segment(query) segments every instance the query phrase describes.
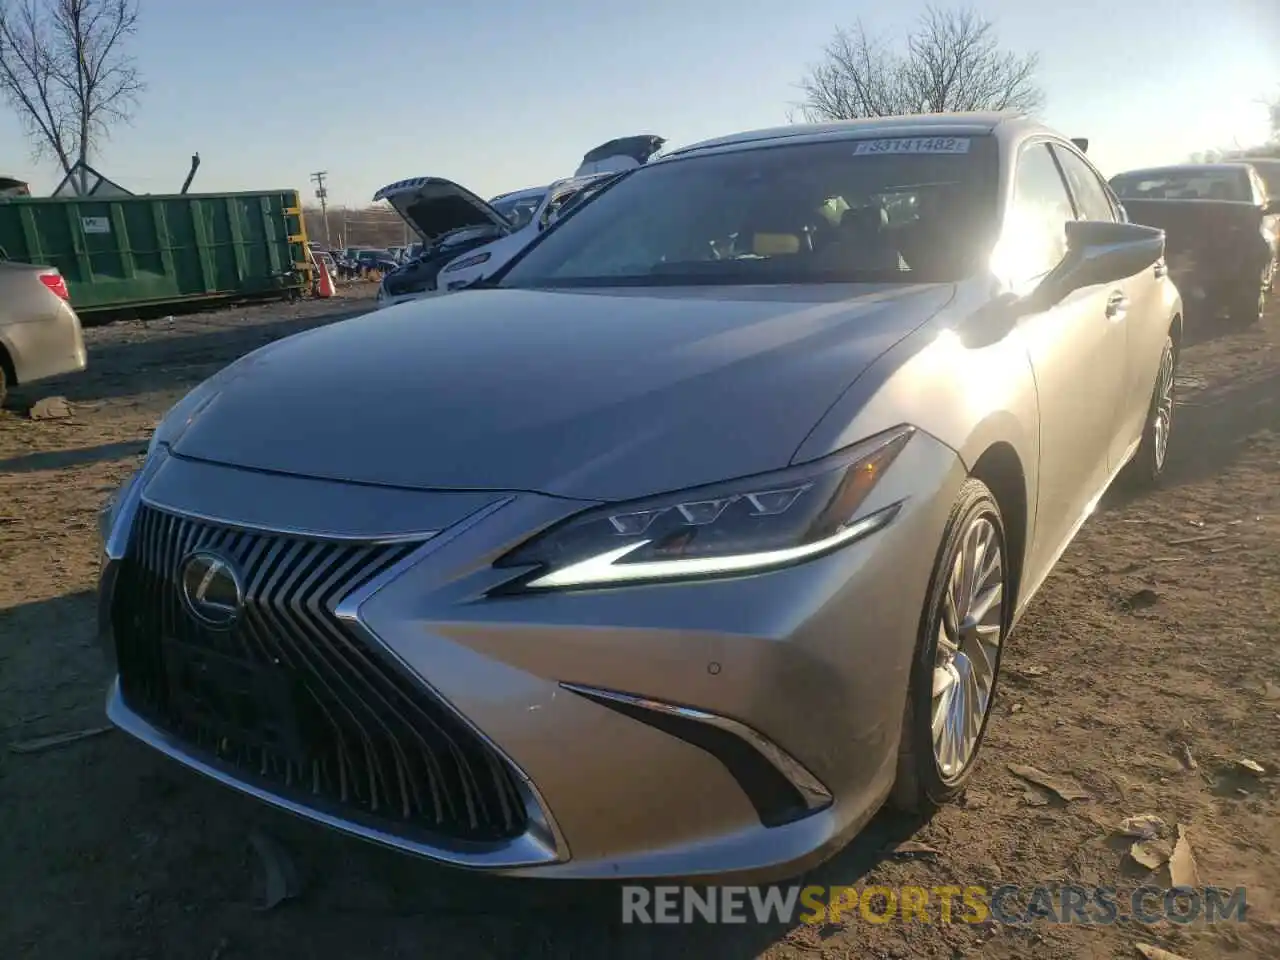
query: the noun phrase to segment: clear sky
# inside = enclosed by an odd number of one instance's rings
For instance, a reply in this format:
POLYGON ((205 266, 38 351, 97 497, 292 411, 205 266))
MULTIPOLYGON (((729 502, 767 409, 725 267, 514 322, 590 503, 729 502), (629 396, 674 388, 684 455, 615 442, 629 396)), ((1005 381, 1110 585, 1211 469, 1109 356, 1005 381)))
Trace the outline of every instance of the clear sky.
MULTIPOLYGON (((799 95, 795 84, 839 26, 862 21, 877 32, 900 35, 924 4, 909 0, 536 0, 445 3, 435 0, 144 0, 135 51, 148 86, 132 126, 118 129, 93 164, 134 192, 176 192, 194 151, 203 157, 193 190, 307 188, 310 171, 328 170, 332 202, 360 206, 389 181, 427 174, 449 177, 486 196, 570 175, 586 150, 614 136, 656 132, 673 146, 735 131, 782 123, 799 95)), ((1259 142, 1266 134, 1266 116, 1257 99, 1280 88, 1280 0, 975 0, 976 10, 997 22, 1005 46, 1041 55, 1040 81, 1047 93, 1045 119, 1068 135, 1091 137, 1091 155, 1107 174, 1149 163, 1184 160, 1193 151, 1259 142)), ((51 190, 59 178, 52 166, 33 164, 12 114, 0 103, 0 171, 27 177, 39 192, 51 190)))

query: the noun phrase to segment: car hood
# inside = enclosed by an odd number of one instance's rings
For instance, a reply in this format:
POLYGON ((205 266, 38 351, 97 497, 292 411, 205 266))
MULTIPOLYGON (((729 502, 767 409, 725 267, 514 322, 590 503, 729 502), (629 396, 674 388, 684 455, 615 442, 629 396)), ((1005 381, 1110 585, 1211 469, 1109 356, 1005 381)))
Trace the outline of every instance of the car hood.
POLYGON ((944 307, 955 291, 951 285, 853 285, 562 292, 491 289, 409 303, 296 335, 249 355, 216 377, 172 445, 179 456, 287 474, 412 488, 525 490, 594 501, 625 499, 783 468, 806 436, 845 388, 881 354, 944 307))
POLYGON ((611 140, 592 149, 585 154, 575 176, 580 176, 599 173, 615 173, 641 166, 650 161, 661 149, 666 139, 653 135, 635 135, 611 140))
POLYGON ((381 188, 374 196, 374 203, 385 199, 426 244, 460 229, 488 227, 503 233, 509 232, 510 224, 501 214, 481 198, 450 180, 434 177, 420 177, 396 182, 381 188))

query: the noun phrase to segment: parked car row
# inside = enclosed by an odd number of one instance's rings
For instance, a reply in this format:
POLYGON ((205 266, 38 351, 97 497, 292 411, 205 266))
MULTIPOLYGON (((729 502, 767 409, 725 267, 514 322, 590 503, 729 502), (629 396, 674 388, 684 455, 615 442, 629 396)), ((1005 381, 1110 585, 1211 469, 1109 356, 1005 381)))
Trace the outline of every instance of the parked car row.
POLYGON ((886 801, 916 813, 958 796, 974 773, 1010 633, 1106 490, 1118 479, 1139 488, 1162 480, 1176 426, 1176 375, 1185 337, 1184 299, 1165 262, 1184 209, 1199 210, 1253 256, 1272 202, 1252 193, 1190 202, 1239 204, 1249 215, 1192 207, 1166 172, 1106 181, 1077 142, 1025 117, 980 113, 873 119, 738 133, 489 203, 439 177, 405 181, 381 191, 420 233, 435 293, 447 293, 454 274, 484 278, 462 291, 305 332, 257 350, 197 387, 159 423, 143 466, 101 513, 103 638, 116 670, 106 709, 118 727, 197 772, 326 827, 451 865, 499 873, 578 878, 794 876, 838 851, 886 801))
POLYGON ((390 306, 439 293, 446 293, 472 286, 495 274, 549 227, 605 187, 615 177, 652 159, 665 142, 661 137, 642 135, 615 139, 588 151, 573 178, 501 195, 487 202, 454 182, 438 177, 420 177, 392 183, 375 193, 374 202, 387 200, 422 241, 420 252, 398 270, 383 277, 378 294, 378 306, 390 306))

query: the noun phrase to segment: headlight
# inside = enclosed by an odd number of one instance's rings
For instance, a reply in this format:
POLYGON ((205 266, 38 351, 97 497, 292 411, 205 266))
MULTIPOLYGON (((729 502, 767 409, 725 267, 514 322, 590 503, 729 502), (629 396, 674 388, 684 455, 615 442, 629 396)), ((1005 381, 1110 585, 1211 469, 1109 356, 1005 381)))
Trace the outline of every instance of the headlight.
POLYGON ((536 566, 535 570, 512 586, 518 589, 552 589, 739 574, 786 566, 827 552, 884 528, 897 514, 901 501, 870 513, 859 513, 867 496, 914 434, 914 427, 901 426, 819 461, 774 473, 646 500, 593 509, 548 530, 497 561, 499 567, 536 566))
POLYGON ((451 264, 444 268, 445 273, 458 271, 482 264, 488 261, 491 257, 491 253, 485 252, 470 256, 451 264))

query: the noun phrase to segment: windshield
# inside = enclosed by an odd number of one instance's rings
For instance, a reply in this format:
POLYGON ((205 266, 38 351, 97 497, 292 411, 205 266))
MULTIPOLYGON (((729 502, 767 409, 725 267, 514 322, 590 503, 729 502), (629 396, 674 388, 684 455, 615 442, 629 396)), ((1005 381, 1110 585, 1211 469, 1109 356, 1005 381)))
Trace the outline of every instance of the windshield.
POLYGON ((984 136, 826 142, 752 149, 675 159, 638 169, 601 192, 528 251, 499 282, 504 287, 652 286, 848 282, 933 282, 958 280, 975 270, 994 233, 998 168, 994 140, 984 136))
POLYGON ((517 230, 522 228, 530 222, 545 196, 545 191, 532 194, 520 194, 500 198, 490 201, 490 206, 511 223, 513 229, 517 230))
POLYGON ((1219 200, 1251 202, 1253 198, 1249 180, 1245 170, 1203 170, 1189 169, 1117 175, 1110 182, 1117 196, 1121 199, 1192 200, 1219 200))

